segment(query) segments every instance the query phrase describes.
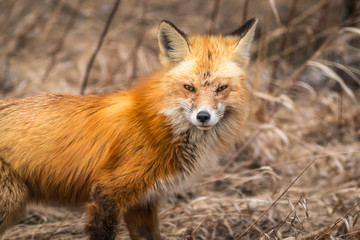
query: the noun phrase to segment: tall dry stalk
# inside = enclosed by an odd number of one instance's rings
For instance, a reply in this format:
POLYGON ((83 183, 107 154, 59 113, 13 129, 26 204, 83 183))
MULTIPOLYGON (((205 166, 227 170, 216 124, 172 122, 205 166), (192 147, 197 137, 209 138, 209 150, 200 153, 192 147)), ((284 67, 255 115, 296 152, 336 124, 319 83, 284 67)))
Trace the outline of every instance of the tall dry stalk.
MULTIPOLYGON (((292 0, 292 2, 289 13, 283 26, 285 29, 285 31, 282 36, 279 43, 277 52, 281 52, 285 49, 289 36, 289 32, 288 34, 290 24, 293 19, 294 19, 298 2, 298 0, 292 0)), ((277 76, 279 69, 279 61, 274 61, 271 72, 271 80, 268 86, 268 93, 272 93, 275 87, 275 80, 277 76)))
POLYGON ((110 26, 115 14, 117 11, 120 4, 121 0, 116 0, 114 4, 111 12, 104 27, 103 31, 99 39, 99 41, 87 65, 87 66, 84 78, 82 84, 80 92, 81 95, 83 95, 87 86, 89 75, 96 57, 98 53, 99 52, 110 26))

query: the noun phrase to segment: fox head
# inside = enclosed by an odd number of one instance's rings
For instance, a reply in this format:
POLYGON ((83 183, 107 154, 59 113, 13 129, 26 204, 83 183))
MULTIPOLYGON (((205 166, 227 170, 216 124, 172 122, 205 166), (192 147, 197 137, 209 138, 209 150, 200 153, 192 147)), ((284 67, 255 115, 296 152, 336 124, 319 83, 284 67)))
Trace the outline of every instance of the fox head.
POLYGON ((187 36, 174 25, 170 22, 165 20, 160 24, 158 32, 158 42, 160 50, 160 62, 165 70, 166 80, 162 83, 166 92, 168 101, 164 113, 170 117, 174 123, 186 122, 202 130, 207 130, 228 119, 235 115, 237 119, 234 121, 241 121, 245 118, 247 111, 247 106, 248 92, 246 80, 246 69, 250 56, 250 48, 257 22, 256 18, 249 20, 242 26, 230 34, 224 35, 199 35, 187 36))

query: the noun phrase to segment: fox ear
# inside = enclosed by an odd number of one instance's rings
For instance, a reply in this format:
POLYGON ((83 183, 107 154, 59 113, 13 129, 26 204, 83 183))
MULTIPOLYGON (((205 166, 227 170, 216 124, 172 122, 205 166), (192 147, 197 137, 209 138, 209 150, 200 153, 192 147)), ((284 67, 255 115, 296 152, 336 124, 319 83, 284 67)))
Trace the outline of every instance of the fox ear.
POLYGON ((239 41, 235 48, 234 53, 234 60, 239 64, 243 66, 248 64, 250 57, 250 49, 253 38, 258 20, 256 18, 252 18, 239 28, 228 35, 232 36, 239 37, 239 41))
POLYGON ((186 35, 181 31, 173 24, 167 20, 163 20, 159 25, 158 36, 158 42, 160 50, 160 60, 161 64, 165 67, 170 67, 184 60, 190 53, 186 35))

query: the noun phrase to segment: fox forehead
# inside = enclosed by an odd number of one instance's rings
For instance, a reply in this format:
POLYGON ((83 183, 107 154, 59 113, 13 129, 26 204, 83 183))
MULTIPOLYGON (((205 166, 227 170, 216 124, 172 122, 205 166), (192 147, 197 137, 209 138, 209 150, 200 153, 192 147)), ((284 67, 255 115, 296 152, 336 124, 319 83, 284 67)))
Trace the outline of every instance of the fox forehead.
POLYGON ((193 79, 205 79, 207 82, 221 78, 231 78, 238 77, 244 74, 244 67, 240 66, 233 59, 233 52, 239 40, 234 37, 227 37, 208 35, 195 35, 193 36, 189 36, 188 41, 190 54, 185 60, 181 62, 170 71, 170 74, 181 74, 182 77, 186 77, 193 79))
POLYGON ((223 57, 228 56, 232 53, 239 41, 237 38, 229 36, 224 37, 220 35, 193 35, 188 37, 188 41, 191 54, 200 58, 204 60, 208 60, 210 62, 215 62, 219 57, 223 57))

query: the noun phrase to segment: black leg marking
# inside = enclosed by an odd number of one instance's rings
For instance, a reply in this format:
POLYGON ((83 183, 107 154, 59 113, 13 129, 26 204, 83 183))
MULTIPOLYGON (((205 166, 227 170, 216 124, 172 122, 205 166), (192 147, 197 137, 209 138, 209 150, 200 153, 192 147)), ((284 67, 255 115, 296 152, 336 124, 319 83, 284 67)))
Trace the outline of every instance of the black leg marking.
POLYGON ((103 189, 98 185, 94 187, 94 188, 91 194, 92 201, 89 205, 88 214, 88 222, 86 227, 86 231, 90 236, 90 240, 114 240, 116 236, 117 231, 119 222, 119 210, 116 205, 114 201, 107 195, 103 194, 103 189))

